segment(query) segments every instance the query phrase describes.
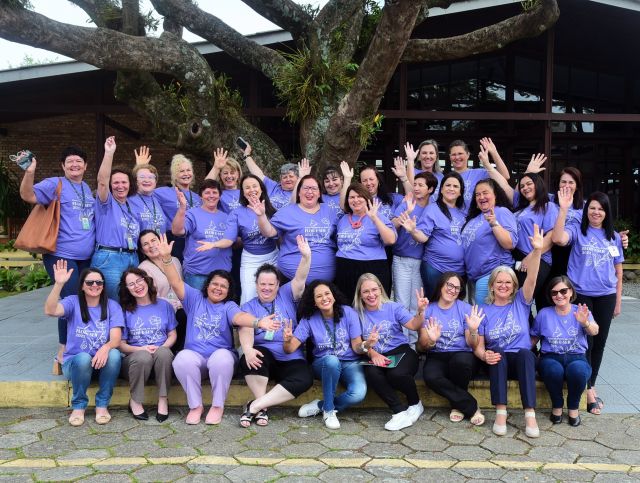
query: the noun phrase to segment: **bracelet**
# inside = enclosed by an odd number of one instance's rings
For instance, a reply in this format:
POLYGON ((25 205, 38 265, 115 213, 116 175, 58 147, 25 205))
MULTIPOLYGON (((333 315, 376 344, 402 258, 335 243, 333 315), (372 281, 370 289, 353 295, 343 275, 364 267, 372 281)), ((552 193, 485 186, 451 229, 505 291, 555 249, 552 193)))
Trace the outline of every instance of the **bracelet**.
POLYGON ((259 327, 259 319, 256 318, 252 323, 253 328, 255 329, 259 327))
POLYGON ((586 329, 590 327, 591 323, 589 320, 588 320, 586 324, 587 325, 582 326, 586 329))
POLYGON ((498 222, 494 222, 493 224, 490 224, 490 227, 493 228, 499 226, 500 226, 498 222))
POLYGON ((162 259, 162 263, 165 265, 171 265, 172 263, 172 259, 167 260, 169 261, 163 260, 162 259))
POLYGON ((252 156, 250 155, 252 154, 244 154, 243 153, 242 158, 243 161, 252 156))
POLYGON ((474 337, 478 335, 478 331, 474 332, 469 331, 470 335, 470 336, 474 337))

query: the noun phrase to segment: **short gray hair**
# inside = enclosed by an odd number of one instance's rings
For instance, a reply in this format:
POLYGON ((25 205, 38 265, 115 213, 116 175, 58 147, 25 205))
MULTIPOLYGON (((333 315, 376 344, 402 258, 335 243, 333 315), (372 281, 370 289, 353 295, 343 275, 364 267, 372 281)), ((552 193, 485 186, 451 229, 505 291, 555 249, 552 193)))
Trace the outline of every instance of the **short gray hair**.
POLYGON ((287 163, 283 165, 282 165, 280 169, 280 173, 281 175, 288 174, 286 173, 293 171, 297 177, 298 175, 299 177, 298 165, 297 165, 293 163, 287 163))

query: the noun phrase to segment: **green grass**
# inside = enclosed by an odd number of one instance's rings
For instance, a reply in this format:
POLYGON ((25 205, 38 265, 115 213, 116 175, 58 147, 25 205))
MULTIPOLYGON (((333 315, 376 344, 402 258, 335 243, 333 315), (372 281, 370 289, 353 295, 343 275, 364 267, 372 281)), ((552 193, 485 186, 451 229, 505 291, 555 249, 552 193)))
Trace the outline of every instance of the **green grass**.
POLYGON ((21 293, 20 291, 12 292, 10 292, 3 290, 0 289, 0 298, 2 298, 14 295, 21 293))

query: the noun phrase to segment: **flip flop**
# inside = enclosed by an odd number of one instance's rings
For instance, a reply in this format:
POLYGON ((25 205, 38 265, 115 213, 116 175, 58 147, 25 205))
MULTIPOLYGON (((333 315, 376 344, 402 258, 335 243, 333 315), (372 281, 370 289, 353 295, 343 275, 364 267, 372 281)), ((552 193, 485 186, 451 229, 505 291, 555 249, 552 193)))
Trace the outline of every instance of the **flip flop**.
POLYGON ((599 408, 599 409, 603 409, 605 406, 604 401, 598 396, 595 397, 595 402, 598 404, 599 408))
POLYGON ((587 403, 587 411, 592 414, 595 415, 600 415, 600 408, 598 404, 598 402, 589 402, 591 403, 587 403), (593 411, 596 410, 597 412, 593 411))

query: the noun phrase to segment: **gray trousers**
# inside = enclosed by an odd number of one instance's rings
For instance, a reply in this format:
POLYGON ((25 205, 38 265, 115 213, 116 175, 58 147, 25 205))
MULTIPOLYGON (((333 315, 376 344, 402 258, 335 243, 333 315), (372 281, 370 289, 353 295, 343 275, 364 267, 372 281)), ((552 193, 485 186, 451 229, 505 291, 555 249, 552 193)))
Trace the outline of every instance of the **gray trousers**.
POLYGON ((141 350, 130 354, 123 358, 121 372, 122 376, 129 381, 131 398, 135 401, 140 403, 144 403, 144 388, 153 370, 155 377, 159 397, 167 397, 172 378, 172 363, 174 356, 171 350, 165 347, 160 347, 152 354, 145 350, 141 350))

